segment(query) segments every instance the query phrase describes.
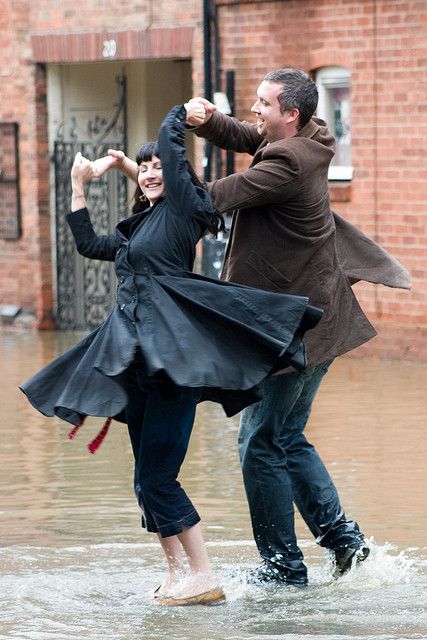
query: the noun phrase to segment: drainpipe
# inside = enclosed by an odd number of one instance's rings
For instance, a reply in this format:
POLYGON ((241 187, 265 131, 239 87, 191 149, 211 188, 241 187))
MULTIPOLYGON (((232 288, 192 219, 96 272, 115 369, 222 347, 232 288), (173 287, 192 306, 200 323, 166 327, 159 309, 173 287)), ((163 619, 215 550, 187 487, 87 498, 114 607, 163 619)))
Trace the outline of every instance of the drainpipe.
MULTIPOLYGON (((373 157, 374 167, 374 187, 373 191, 374 223, 374 240, 378 243, 380 242, 379 233, 378 198, 379 198, 378 189, 378 179, 379 167, 378 156, 379 152, 378 145, 379 135, 378 137, 379 117, 378 94, 378 16, 377 1, 373 0, 372 10, 373 14, 373 73, 374 77, 373 84, 373 98, 374 102, 373 109, 374 122, 373 135, 374 159, 373 157)), ((374 296, 376 313, 378 318, 381 319, 383 314, 381 301, 378 290, 380 286, 376 285, 374 288, 374 296)))
MULTIPOLYGON (((234 108, 235 98, 235 74, 234 70, 227 70, 225 75, 226 91, 227 98, 230 106, 231 111, 230 115, 233 116, 235 107, 234 108)), ((226 176, 233 174, 235 171, 234 151, 226 151, 226 176)))
MULTIPOLYGON (((220 43, 218 21, 218 11, 215 3, 214 3, 212 16, 213 30, 214 52, 213 58, 214 62, 214 77, 215 81, 214 84, 215 92, 221 92, 221 68, 220 64, 221 58, 220 43)), ((218 179, 222 177, 222 157, 221 150, 217 147, 215 147, 215 178, 218 179)))
MULTIPOLYGON (((212 101, 212 76, 211 53, 211 0, 203 0, 203 23, 204 45, 204 97, 210 101, 212 101)), ((204 150, 205 154, 204 161, 204 178, 207 182, 211 180, 212 144, 205 142, 204 150)))

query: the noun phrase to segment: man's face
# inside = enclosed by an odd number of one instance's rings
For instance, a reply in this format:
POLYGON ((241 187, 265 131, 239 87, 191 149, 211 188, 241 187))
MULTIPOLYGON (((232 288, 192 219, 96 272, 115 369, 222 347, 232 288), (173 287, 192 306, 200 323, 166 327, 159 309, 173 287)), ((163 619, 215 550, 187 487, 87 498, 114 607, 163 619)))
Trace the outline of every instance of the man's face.
POLYGON ((281 112, 278 97, 283 90, 282 84, 266 81, 262 81, 257 90, 257 99, 250 110, 257 115, 257 132, 269 142, 273 142, 287 137, 285 132, 285 128, 289 115, 289 111, 281 112))

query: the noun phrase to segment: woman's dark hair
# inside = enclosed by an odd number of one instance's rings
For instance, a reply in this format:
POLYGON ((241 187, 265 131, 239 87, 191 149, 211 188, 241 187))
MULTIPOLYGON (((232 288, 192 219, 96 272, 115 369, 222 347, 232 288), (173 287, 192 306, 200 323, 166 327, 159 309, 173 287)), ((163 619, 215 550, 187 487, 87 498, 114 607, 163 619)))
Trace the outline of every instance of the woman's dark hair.
POLYGON ((152 141, 146 143, 140 147, 136 155, 135 159, 138 166, 143 162, 151 160, 153 156, 159 157, 158 143, 152 141))
MULTIPOLYGON (((139 168, 141 163, 151 160, 153 156, 159 157, 158 146, 157 142, 150 141, 141 146, 136 154, 135 160, 139 168)), ((134 202, 132 209, 132 215, 140 212, 147 208, 147 200, 142 191, 138 183, 137 184, 133 198, 134 202)))
MULTIPOLYGON (((223 217, 221 213, 214 207, 212 217, 207 227, 205 234, 210 233, 216 237, 219 232, 225 230, 225 222, 223 217)), ((202 189, 208 193, 207 185, 199 178, 190 162, 186 159, 187 170, 191 177, 192 183, 197 187, 202 189)))
MULTIPOLYGON (((157 142, 148 142, 140 147, 136 155, 135 159, 138 166, 143 162, 151 160, 153 156, 160 157, 157 142)), ((214 207, 212 217, 207 226, 206 233, 210 233, 216 236, 221 231, 225 231, 225 224, 223 216, 214 207)), ((138 213, 147 208, 147 201, 138 183, 134 195, 134 203, 132 207, 132 214, 138 213)), ((195 186, 200 188, 207 192, 207 187, 205 183, 200 180, 190 162, 186 159, 187 169, 191 177, 192 182, 195 186)))

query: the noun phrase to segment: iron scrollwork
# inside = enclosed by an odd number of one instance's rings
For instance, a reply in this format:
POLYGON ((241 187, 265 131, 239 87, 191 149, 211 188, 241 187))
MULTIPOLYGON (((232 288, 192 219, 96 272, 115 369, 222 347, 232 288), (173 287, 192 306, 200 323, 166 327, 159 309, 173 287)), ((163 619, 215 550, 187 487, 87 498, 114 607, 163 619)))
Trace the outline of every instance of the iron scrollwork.
MULTIPOLYGON (((93 329, 103 322, 110 311, 114 300, 115 278, 113 267, 111 263, 83 258, 77 254, 72 236, 65 218, 68 212, 71 199, 70 173, 76 151, 91 159, 106 155, 109 147, 122 148, 126 153, 127 143, 126 97, 126 78, 120 75, 117 80, 119 88, 119 98, 114 114, 110 120, 97 116, 87 123, 83 134, 77 122, 73 117, 67 141, 64 139, 63 126, 58 133, 54 146, 56 223, 57 279, 58 300, 57 305, 57 324, 59 328, 76 329, 93 329)), ((86 197, 91 215, 91 219, 96 233, 102 235, 110 234, 119 220, 127 216, 127 178, 118 171, 109 171, 100 178, 90 182, 87 189, 86 197)))

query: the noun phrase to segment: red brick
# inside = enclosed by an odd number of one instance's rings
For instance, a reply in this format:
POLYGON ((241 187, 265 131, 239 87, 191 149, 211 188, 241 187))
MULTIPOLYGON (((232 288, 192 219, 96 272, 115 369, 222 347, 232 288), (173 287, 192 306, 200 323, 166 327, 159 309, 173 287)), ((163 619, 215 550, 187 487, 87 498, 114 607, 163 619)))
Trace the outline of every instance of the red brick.
MULTIPOLYGON (((395 291, 370 285, 358 285, 358 293, 374 324, 380 326, 380 337, 356 352, 427 360, 426 331, 417 328, 427 326, 426 231, 427 173, 425 167, 427 131, 427 97, 421 83, 427 72, 427 3, 413 0, 382 0, 376 3, 362 0, 280 0, 265 2, 261 0, 216 0, 222 57, 221 70, 234 69, 236 74, 236 116, 251 120, 250 110, 258 83, 267 71, 286 65, 313 71, 322 66, 341 65, 349 67, 352 73, 352 113, 354 178, 350 184, 333 186, 334 208, 378 240, 404 263, 414 277, 414 289, 410 292, 395 291)), ((49 175, 47 140, 47 112, 44 68, 33 63, 30 35, 69 35, 78 43, 78 34, 138 31, 153 29, 189 27, 193 29, 193 87, 195 95, 203 95, 203 62, 202 3, 198 0, 134 0, 103 0, 101 12, 97 3, 44 0, 37 2, 5 0, 0 18, 2 93, 0 120, 20 122, 20 138, 22 213, 23 235, 18 242, 0 240, 0 300, 33 309, 40 328, 52 324, 52 282, 49 175)), ((244 169, 251 159, 242 154, 236 160, 236 169, 244 169)), ((198 168, 203 154, 203 143, 198 140, 195 145, 198 168)))

